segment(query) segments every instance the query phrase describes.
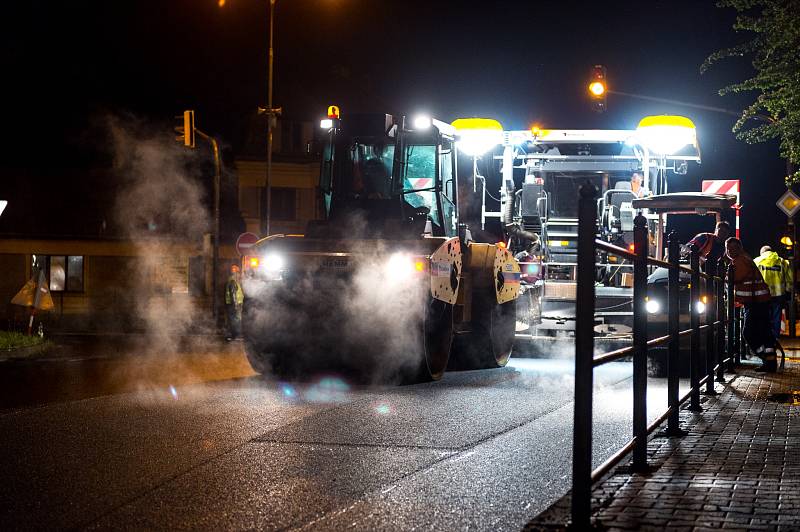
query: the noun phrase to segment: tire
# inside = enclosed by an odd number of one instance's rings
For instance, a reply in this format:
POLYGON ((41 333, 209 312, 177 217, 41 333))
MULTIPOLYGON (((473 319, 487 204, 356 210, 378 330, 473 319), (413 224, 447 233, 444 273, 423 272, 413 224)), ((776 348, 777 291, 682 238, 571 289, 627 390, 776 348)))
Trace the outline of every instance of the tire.
POLYGON ((471 328, 468 333, 459 334, 454 341, 454 351, 451 365, 452 369, 463 370, 486 369, 504 367, 510 358, 514 342, 516 323, 516 299, 499 305, 496 301, 494 293, 476 295, 473 302, 471 328))
POLYGON ((453 341, 453 305, 429 297, 426 306, 425 314, 421 324, 422 332, 420 342, 420 352, 418 358, 420 363, 404 376, 403 382, 409 384, 440 380, 447 368, 453 341))
POLYGON ((271 373, 273 368, 273 359, 269 354, 257 349, 254 343, 245 339, 244 344, 246 357, 252 369, 257 373, 261 375, 265 375, 271 373))
POLYGON ((253 370, 257 373, 263 375, 273 374, 278 375, 285 374, 288 369, 286 353, 276 345, 274 333, 270 337, 271 327, 258 317, 263 310, 257 301, 245 299, 242 315, 242 333, 246 357, 253 370))

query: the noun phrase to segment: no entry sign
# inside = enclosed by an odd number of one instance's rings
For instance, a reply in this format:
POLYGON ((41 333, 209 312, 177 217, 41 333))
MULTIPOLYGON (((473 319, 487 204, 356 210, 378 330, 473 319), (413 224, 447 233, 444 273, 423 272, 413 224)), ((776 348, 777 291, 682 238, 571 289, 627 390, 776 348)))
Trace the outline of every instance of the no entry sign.
POLYGON ((238 253, 242 256, 247 255, 248 251, 258 240, 258 236, 253 233, 249 232, 245 232, 240 235, 237 239, 235 247, 238 253))

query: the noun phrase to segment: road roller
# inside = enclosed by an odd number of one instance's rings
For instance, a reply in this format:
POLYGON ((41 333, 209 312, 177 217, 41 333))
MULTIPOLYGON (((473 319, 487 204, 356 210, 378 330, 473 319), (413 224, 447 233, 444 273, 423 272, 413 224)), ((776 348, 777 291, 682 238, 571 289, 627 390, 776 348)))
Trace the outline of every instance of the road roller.
POLYGON ((371 382, 413 383, 440 379, 448 368, 460 370, 503 367, 510 358, 515 330, 515 303, 519 293, 520 267, 503 244, 473 242, 468 227, 459 221, 457 130, 451 125, 425 116, 412 120, 383 114, 355 115, 343 118, 336 112, 320 122, 324 135, 319 188, 325 217, 309 223, 303 235, 270 235, 255 243, 244 260, 242 332, 248 360, 258 373, 301 378, 321 372, 346 372, 371 382))

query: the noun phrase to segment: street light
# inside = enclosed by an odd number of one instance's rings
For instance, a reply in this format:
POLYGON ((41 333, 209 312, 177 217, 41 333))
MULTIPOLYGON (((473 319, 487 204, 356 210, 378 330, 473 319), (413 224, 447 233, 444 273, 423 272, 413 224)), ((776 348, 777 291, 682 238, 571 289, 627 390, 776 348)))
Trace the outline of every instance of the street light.
POLYGON ((269 236, 270 232, 271 204, 271 177, 272 155, 272 146, 273 140, 272 136, 273 122, 277 110, 273 109, 273 65, 274 61, 273 40, 273 26, 275 5, 277 0, 269 0, 269 38, 268 65, 268 95, 267 108, 265 112, 267 116, 267 152, 266 175, 266 211, 264 231, 265 236, 269 236))
MULTIPOLYGON (((273 122, 274 118, 281 113, 281 108, 277 109, 273 108, 273 68, 274 60, 273 39, 274 25, 273 25, 276 0, 269 0, 268 17, 269 25, 268 36, 268 96, 266 108, 259 108, 259 112, 267 115, 267 144, 266 177, 265 187, 266 189, 265 216, 262 211, 262 231, 265 236, 269 236, 270 232, 271 202, 271 186, 272 148, 273 140, 272 136, 273 122)), ((224 7, 226 0, 218 0, 219 7, 224 7)))

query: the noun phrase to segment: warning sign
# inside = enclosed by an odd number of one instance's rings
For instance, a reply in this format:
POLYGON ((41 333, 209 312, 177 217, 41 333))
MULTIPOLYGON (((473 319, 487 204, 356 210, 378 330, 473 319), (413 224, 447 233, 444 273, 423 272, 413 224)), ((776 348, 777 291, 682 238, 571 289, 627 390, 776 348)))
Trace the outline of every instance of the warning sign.
POLYGON ((788 189, 775 204, 789 217, 793 217, 800 207, 800 197, 799 197, 789 189, 788 189))

